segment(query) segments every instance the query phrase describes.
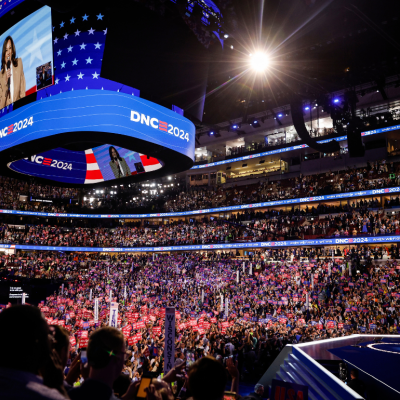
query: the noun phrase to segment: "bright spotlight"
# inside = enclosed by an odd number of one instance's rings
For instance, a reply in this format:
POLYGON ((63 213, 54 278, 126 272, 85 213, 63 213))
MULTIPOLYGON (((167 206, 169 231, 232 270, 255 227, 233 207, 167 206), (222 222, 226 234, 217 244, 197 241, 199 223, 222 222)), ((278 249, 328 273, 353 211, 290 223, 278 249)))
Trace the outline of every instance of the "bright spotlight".
POLYGON ((266 53, 260 52, 254 53, 256 54, 251 55, 251 59, 250 61, 252 68, 258 72, 262 72, 263 71, 268 67, 269 63, 269 58, 266 53))
POLYGON ((224 34, 224 38, 226 39, 229 38, 229 34, 224 34))
POLYGON ((332 101, 335 103, 339 103, 339 99, 337 98, 332 101))

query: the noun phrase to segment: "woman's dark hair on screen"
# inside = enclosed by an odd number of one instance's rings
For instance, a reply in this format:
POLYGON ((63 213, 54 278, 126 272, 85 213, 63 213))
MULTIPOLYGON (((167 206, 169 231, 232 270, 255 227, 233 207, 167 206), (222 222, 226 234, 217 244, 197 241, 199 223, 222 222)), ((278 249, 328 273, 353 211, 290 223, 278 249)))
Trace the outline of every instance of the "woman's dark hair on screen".
POLYGON ((109 152, 110 158, 112 161, 114 160, 112 154, 112 150, 113 148, 116 153, 118 160, 122 160, 118 152, 115 148, 114 146, 110 146, 109 148, 109 152))
POLYGON ((16 50, 14 42, 11 36, 7 36, 3 43, 2 51, 1 66, 1 70, 3 74, 5 72, 6 64, 5 58, 6 48, 8 41, 12 42, 11 43, 12 53, 11 60, 13 64, 14 68, 18 66, 18 60, 16 57, 16 50))

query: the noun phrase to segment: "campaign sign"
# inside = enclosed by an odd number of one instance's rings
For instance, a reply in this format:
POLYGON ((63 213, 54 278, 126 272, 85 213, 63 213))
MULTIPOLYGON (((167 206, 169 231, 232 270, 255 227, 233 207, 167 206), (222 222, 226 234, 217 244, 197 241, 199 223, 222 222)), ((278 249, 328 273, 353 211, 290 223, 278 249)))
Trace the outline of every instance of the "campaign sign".
POLYGON ((272 381, 270 397, 271 400, 308 400, 308 386, 273 379, 272 381))
POLYGON ((164 361, 164 374, 165 374, 174 367, 175 357, 175 308, 171 307, 167 307, 165 311, 165 338, 164 361))

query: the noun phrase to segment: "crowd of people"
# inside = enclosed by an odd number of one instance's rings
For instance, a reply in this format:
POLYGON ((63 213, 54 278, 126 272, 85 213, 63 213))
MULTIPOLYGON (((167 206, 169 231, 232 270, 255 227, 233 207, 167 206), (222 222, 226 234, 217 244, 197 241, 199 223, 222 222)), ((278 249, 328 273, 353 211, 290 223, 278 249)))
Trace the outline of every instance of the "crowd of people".
POLYGON ((399 219, 399 214, 396 212, 387 213, 383 211, 369 211, 359 212, 354 209, 349 208, 349 212, 344 212, 325 215, 324 217, 318 216, 318 210, 314 209, 304 215, 295 212, 285 213, 257 212, 257 218, 242 219, 252 217, 252 213, 246 214, 240 214, 231 218, 232 221, 247 221, 246 230, 243 234, 243 238, 249 235, 255 240, 284 240, 296 238, 308 239, 320 237, 343 237, 362 236, 395 235, 400 234, 399 219))
POLYGON ((388 164, 385 159, 379 162, 368 162, 365 167, 357 168, 349 168, 345 171, 337 171, 305 176, 301 174, 295 178, 284 179, 284 174, 280 181, 271 182, 267 181, 255 184, 217 190, 201 189, 194 189, 188 192, 183 192, 167 201, 164 208, 168 212, 174 212, 238 205, 280 200, 354 191, 375 189, 396 186, 400 186, 399 164, 392 162, 388 164))
MULTIPOLYGON (((68 337, 70 349, 64 356, 64 377, 69 383, 68 389, 71 399, 80 398, 93 384, 83 370, 76 367, 86 349, 90 368, 96 369, 91 345, 110 323, 110 302, 118 303, 118 316, 115 320, 116 329, 113 334, 120 337, 120 362, 107 391, 122 394, 134 390, 136 382, 149 374, 158 379, 163 378, 165 337, 164 333, 165 307, 174 307, 176 320, 175 349, 175 371, 181 372, 171 380, 174 384, 167 389, 173 394, 182 396, 181 390, 186 381, 184 369, 188 368, 189 380, 187 391, 196 398, 190 379, 192 370, 204 362, 217 363, 231 375, 233 391, 237 391, 238 379, 255 379, 265 371, 286 344, 345 336, 353 333, 398 334, 400 297, 399 264, 388 258, 373 265, 371 248, 352 248, 346 254, 330 253, 329 249, 288 249, 270 250, 253 254, 246 260, 232 253, 196 253, 147 255, 91 255, 82 263, 81 254, 58 255, 47 253, 33 253, 28 257, 3 258, 4 279, 31 277, 46 279, 56 276, 64 280, 59 290, 39 303, 39 307, 50 326, 63 327, 68 337)), ((225 390, 226 377, 221 373, 222 390, 225 390)), ((23 364, 29 360, 25 354, 18 362, 23 364)), ((0 318, 11 310, 0 312, 0 318)))
POLYGON ((344 212, 319 216, 313 206, 310 213, 302 214, 293 210, 287 213, 272 210, 268 210, 264 212, 251 210, 235 214, 228 218, 204 217, 200 220, 189 219, 189 222, 181 220, 164 224, 152 220, 118 225, 119 222, 107 221, 109 227, 101 220, 90 221, 92 226, 79 226, 78 222, 63 221, 65 225, 26 225, 0 224, 0 243, 9 244, 76 247, 138 247, 171 246, 245 242, 274 241, 296 239, 307 239, 339 237, 391 235, 400 235, 399 215, 397 212, 373 211, 358 212, 350 208, 348 212, 344 212))
POLYGON ((400 186, 399 163, 382 161, 367 162, 365 167, 355 167, 342 171, 330 171, 326 173, 303 176, 302 174, 294 178, 285 179, 283 174, 281 180, 275 181, 264 180, 256 184, 230 187, 206 188, 193 188, 183 192, 178 186, 164 188, 163 193, 150 195, 148 202, 141 192, 140 185, 130 185, 125 187, 111 188, 105 188, 97 194, 82 192, 80 197, 77 189, 60 188, 28 182, 20 181, 13 178, 0 177, 0 208, 7 209, 63 213, 68 212, 124 212, 146 211, 151 212, 178 212, 247 204, 337 193, 400 186), (36 201, 42 199, 52 200, 52 203, 36 201), (79 198, 80 203, 65 201, 79 198), (27 195, 27 201, 21 200, 20 195, 27 195))
POLYGON ((57 205, 50 202, 43 202, 43 200, 51 200, 76 199, 78 196, 78 190, 73 188, 67 188, 48 186, 50 185, 36 184, 33 180, 29 181, 20 180, 13 178, 0 176, 0 209, 5 209, 29 211, 58 212, 65 212, 65 206, 62 204, 57 205))
MULTIPOLYGON (((15 382, 22 382, 14 397, 61 398, 82 399, 98 394, 98 398, 136 399, 142 382, 149 376, 153 379, 141 396, 151 400, 193 397, 194 400, 220 399, 226 389, 238 393, 239 380, 254 382, 263 374, 286 344, 299 343, 360 333, 385 334, 398 333, 400 305, 398 247, 392 246, 325 248, 270 248, 242 257, 239 252, 163 254, 129 254, 38 252, 24 252, 2 256, 0 260, 0 277, 3 282, 22 281, 27 288, 33 279, 58 284, 58 290, 37 303, 41 313, 33 306, 7 306, 0 314, 0 324, 7 327, 13 318, 19 322, 0 332, 3 342, 24 341, 17 364, 7 356, 8 349, 0 355, 0 394, 11 398, 15 382), (168 373, 165 369, 165 314, 168 307, 175 307, 175 342, 174 365, 168 373), (37 357, 40 338, 50 338, 51 342, 39 345, 43 357, 37 357), (11 379, 10 369, 22 371, 11 379), (204 379, 210 379, 211 385, 204 390, 204 379)), ((208 216, 178 220, 167 224, 151 221, 129 222, 93 220, 84 223, 64 220, 60 225, 2 223, 0 227, 0 243, 54 246, 101 247, 139 247, 277 240, 296 238, 335 237, 400 234, 398 213, 387 209, 400 205, 399 196, 383 203, 372 197, 338 205, 319 204, 288 210, 242 210, 225 218, 208 216)), ((198 190, 194 192, 169 192, 165 197, 164 211, 184 211, 398 185, 397 166, 383 161, 338 174, 330 173, 228 189, 198 190)), ((30 202, 20 202, 20 194, 61 200, 78 196, 74 189, 58 189, 53 193, 50 187, 24 184, 15 180, 2 178, 1 208, 30 209, 30 202)), ((41 203, 35 210, 64 212, 73 210, 66 202, 41 203)), ((257 385, 255 392, 262 396, 263 388, 257 385)))

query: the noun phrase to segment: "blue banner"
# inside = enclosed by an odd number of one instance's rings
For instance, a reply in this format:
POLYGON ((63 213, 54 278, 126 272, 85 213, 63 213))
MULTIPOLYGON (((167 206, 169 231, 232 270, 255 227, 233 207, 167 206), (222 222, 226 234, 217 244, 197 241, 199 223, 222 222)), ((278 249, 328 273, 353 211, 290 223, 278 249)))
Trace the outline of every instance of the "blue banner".
POLYGON ((164 107, 132 95, 104 90, 86 90, 63 93, 37 101, 11 113, 1 119, 0 134, 0 152, 18 145, 62 133, 79 132, 105 132, 143 140, 171 149, 194 160, 195 132, 195 126, 191 121, 164 107))
POLYGON ((0 244, 0 248, 9 249, 25 250, 58 251, 87 252, 155 252, 178 251, 222 250, 237 249, 271 248, 284 247, 322 246, 330 245, 345 244, 369 244, 392 243, 400 242, 400 236, 377 236, 375 237, 334 238, 326 239, 300 240, 293 240, 266 242, 227 243, 223 244, 208 244, 194 245, 172 246, 144 247, 76 247, 54 246, 25 245, 11 244, 0 244))
POLYGON ((395 193, 400 193, 400 187, 393 187, 391 188, 386 188, 369 190, 353 192, 349 192, 334 194, 292 199, 255 203, 250 204, 198 210, 179 212, 140 214, 82 214, 60 213, 51 213, 31 211, 10 210, 0 209, 0 213, 8 214, 50 217, 77 218, 118 218, 122 219, 127 218, 131 219, 134 218, 138 219, 147 218, 168 217, 189 216, 203 214, 216 213, 232 211, 237 211, 247 209, 255 209, 259 208, 314 202, 328 200, 347 199, 352 198, 395 193))
MULTIPOLYGON (((284 148, 272 150, 251 155, 239 157, 227 160, 224 160, 206 164, 193 166, 191 169, 198 169, 205 168, 222 165, 235 162, 240 161, 277 154, 305 148, 310 147, 304 143, 300 145, 292 146, 284 148)), ((363 136, 367 136, 386 132, 400 129, 400 125, 396 125, 390 127, 384 128, 363 132, 360 134, 363 136)), ((333 140, 335 140, 339 142, 347 140, 347 136, 345 135, 334 138, 317 141, 317 143, 327 143, 333 140)))

